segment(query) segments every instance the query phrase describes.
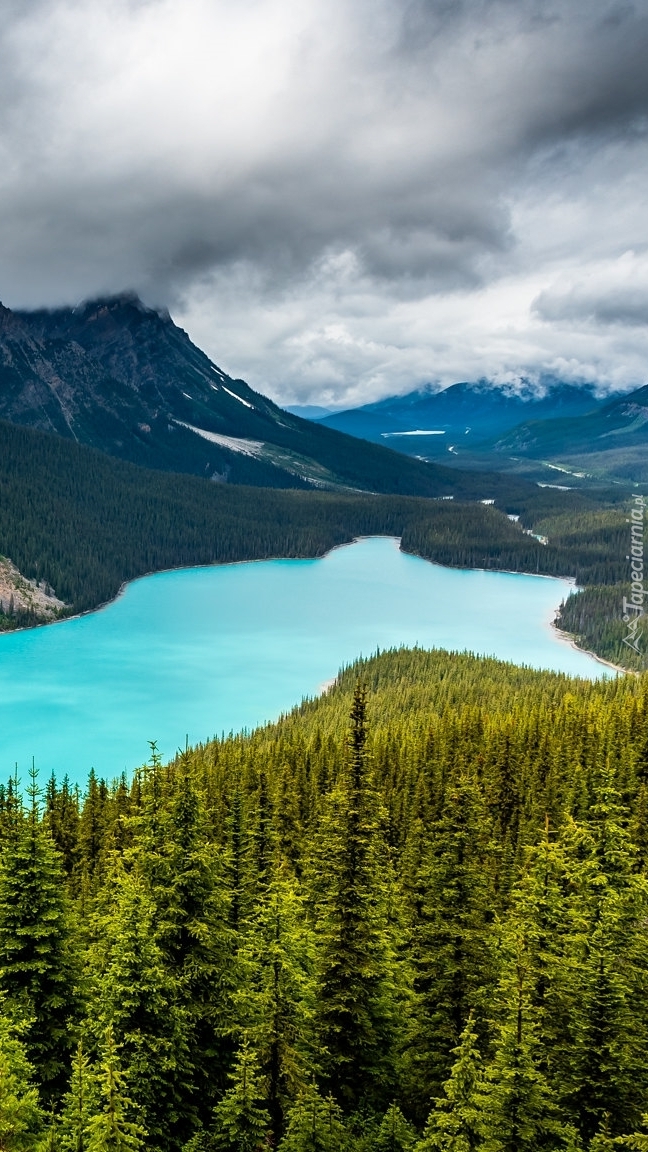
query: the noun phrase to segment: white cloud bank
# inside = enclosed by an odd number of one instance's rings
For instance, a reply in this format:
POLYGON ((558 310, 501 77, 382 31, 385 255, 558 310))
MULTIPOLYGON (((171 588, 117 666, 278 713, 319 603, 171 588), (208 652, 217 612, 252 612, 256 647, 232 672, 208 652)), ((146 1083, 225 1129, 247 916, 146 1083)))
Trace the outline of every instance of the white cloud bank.
POLYGON ((13 307, 75 303, 86 296, 132 288, 169 310, 226 370, 283 401, 355 404, 425 383, 549 373, 623 388, 647 382, 648 370, 648 4, 593 0, 295 0, 0 0, 0 300, 13 307))

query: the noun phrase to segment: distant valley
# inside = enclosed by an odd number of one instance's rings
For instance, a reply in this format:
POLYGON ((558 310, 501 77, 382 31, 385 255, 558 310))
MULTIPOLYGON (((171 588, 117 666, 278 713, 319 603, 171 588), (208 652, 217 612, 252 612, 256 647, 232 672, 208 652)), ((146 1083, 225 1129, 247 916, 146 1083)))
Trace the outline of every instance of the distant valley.
POLYGON ((577 386, 547 379, 541 392, 528 387, 516 392, 484 383, 459 383, 439 392, 423 390, 319 418, 318 424, 387 445, 407 455, 465 469, 487 469, 523 476, 538 483, 575 487, 600 483, 648 484, 648 386, 623 395, 599 396, 592 385, 577 386))

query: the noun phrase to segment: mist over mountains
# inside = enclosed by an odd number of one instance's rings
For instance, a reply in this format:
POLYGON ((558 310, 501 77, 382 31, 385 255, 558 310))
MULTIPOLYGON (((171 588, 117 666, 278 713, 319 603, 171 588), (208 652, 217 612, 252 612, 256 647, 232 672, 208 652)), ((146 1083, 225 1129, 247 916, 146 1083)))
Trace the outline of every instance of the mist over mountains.
POLYGON ((486 381, 457 383, 441 391, 417 390, 402 396, 392 397, 351 410, 334 413, 321 418, 319 423, 379 443, 389 443, 400 450, 417 454, 424 444, 430 452, 436 448, 445 453, 456 439, 465 447, 474 445, 494 436, 500 436, 523 421, 568 416, 575 417, 590 411, 604 401, 597 399, 596 388, 592 384, 576 385, 550 379, 539 388, 528 385, 516 389, 497 387, 486 381), (421 440, 424 434, 440 436, 438 440, 421 440))
POLYGON ((489 469, 526 475, 543 484, 551 481, 551 472, 565 471, 573 482, 619 481, 644 484, 648 479, 648 385, 623 395, 601 395, 593 384, 576 385, 549 378, 536 387, 528 385, 515 389, 495 387, 487 382, 459 383, 439 392, 423 390, 319 418, 319 423, 377 443, 387 444, 405 454, 465 468, 489 469))
POLYGON ((457 478, 451 472, 321 426, 288 413, 240 380, 226 375, 165 313, 147 307, 132 293, 87 302, 79 307, 16 313, 0 306, 0 418, 68 438, 148 468, 190 473, 217 481, 276 487, 344 489, 431 496, 457 490, 457 478))

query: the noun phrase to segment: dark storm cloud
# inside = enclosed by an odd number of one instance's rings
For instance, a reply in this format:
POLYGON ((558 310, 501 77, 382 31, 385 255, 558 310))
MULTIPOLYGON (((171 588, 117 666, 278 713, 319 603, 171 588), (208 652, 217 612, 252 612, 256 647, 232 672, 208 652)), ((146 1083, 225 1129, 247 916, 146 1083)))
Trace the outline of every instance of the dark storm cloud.
MULTIPOLYGON (((385 316, 408 315, 387 341, 391 350, 419 340, 420 357, 405 356, 394 386, 432 374, 433 347, 420 331, 463 293, 468 310, 499 284, 530 281, 547 264, 546 283, 526 287, 528 324, 588 319, 572 300, 551 287, 556 274, 581 269, 589 239, 600 246, 601 213, 582 205, 572 238, 559 210, 583 196, 579 175, 616 200, 617 184, 648 169, 644 143, 648 121, 648 10, 646 4, 545 0, 299 0, 106 0, 3 0, 0 57, 0 298, 10 305, 52 304, 131 286, 158 302, 182 307, 200 328, 199 310, 230 311, 238 299, 243 315, 259 315, 244 347, 250 371, 271 352, 285 381, 309 374, 308 353, 342 386, 349 372, 374 390, 386 389, 385 316), (364 321, 345 335, 329 335, 354 316, 364 321), (271 338, 264 327, 269 310, 280 319, 271 338), (312 331, 318 310, 329 337, 312 331), (543 221, 544 203, 551 200, 554 224, 543 221)), ((621 221, 607 214, 609 259, 639 242, 627 204, 621 221)), ((486 371, 512 371, 515 350, 484 349, 486 371)), ((543 368, 552 355, 566 355, 563 344, 524 351, 543 368)), ((238 331, 239 319, 231 314, 229 333, 238 331)))
POLYGON ((540 294, 533 304, 534 310, 543 320, 563 322, 580 321, 591 322, 597 325, 623 325, 633 327, 648 327, 648 282, 643 284, 602 286, 594 290, 576 288, 566 292, 548 290, 540 294))

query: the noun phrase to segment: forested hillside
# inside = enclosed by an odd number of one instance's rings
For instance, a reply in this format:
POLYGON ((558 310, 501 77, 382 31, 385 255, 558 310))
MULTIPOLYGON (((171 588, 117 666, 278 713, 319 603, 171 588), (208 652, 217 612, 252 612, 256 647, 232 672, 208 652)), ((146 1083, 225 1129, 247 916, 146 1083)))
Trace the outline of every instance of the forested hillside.
POLYGON ((21 1149, 259 1152, 273 1146, 284 1152, 433 1152, 536 1152, 541 1149, 592 1152, 646 1147, 643 1115, 648 1109, 648 679, 590 683, 467 657, 402 650, 348 668, 332 691, 262 730, 182 752, 167 766, 156 756, 129 781, 90 781, 82 798, 62 780, 24 802, 16 780, 0 794, 0 1067, 0 1129, 5 1152, 21 1149))
POLYGON ((645 647, 644 630, 640 624, 638 636, 639 650, 635 650, 623 641, 629 637, 628 626, 623 619, 623 598, 628 595, 628 583, 620 583, 611 585, 595 585, 582 589, 568 597, 560 609, 556 621, 558 627, 578 639, 579 645, 618 665, 631 670, 644 671, 647 666, 645 647))
MULTIPOLYGON (((521 491, 505 491, 495 505, 368 494, 305 492, 213 484, 195 477, 142 469, 65 440, 0 422, 0 554, 8 556, 26 577, 46 582, 73 611, 93 608, 116 595, 123 581, 168 567, 284 556, 316 556, 358 535, 387 534, 402 536, 402 548, 441 563, 572 576, 582 584, 618 581, 627 573, 617 538, 624 530, 623 504, 607 511, 594 494, 557 492, 525 486, 521 491), (522 531, 522 526, 544 525, 552 517, 552 539, 546 545, 522 531), (519 524, 507 519, 507 512, 520 516, 519 524)), ((5 626, 29 620, 4 618, 5 626)))

